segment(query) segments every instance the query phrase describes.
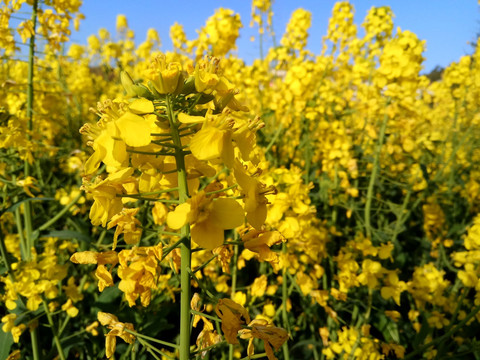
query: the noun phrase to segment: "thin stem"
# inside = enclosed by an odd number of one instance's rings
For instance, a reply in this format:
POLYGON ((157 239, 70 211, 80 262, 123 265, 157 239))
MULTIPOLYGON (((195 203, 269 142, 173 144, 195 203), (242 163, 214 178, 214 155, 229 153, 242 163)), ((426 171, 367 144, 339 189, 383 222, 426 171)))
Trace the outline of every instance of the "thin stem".
POLYGON ((181 236, 181 234, 180 233, 170 232, 171 231, 158 230, 158 233, 161 234, 171 236, 181 236))
POLYGON ((70 210, 70 208, 76 204, 83 195, 83 193, 81 192, 69 203, 59 212, 51 219, 42 225, 38 228, 38 231, 42 231, 48 228, 58 220, 66 213, 70 210))
MULTIPOLYGON (((288 319, 287 308, 288 295, 287 272, 287 267, 284 266, 282 270, 282 316, 283 324, 286 329, 290 334, 290 327, 288 319)), ((289 360, 289 351, 287 341, 282 346, 284 357, 285 360, 289 360)), ((283 256, 287 256, 287 246, 285 242, 282 245, 282 250, 283 256)))
POLYGON ((57 333, 51 314, 48 308, 48 306, 45 300, 42 300, 45 313, 46 313, 49 324, 51 328, 55 344, 61 360, 65 360, 64 352, 59 339, 57 333))
POLYGON ((403 358, 406 360, 416 358, 418 358, 418 354, 422 354, 426 350, 431 347, 448 339, 459 329, 471 320, 480 310, 480 306, 476 306, 465 318, 454 327, 443 335, 437 338, 429 343, 424 345, 410 353, 403 358))
POLYGON ((201 265, 194 269, 193 272, 194 273, 203 269, 211 262, 216 258, 218 257, 218 254, 213 255, 209 260, 208 260, 201 265))
POLYGON ((211 345, 210 346, 199 349, 192 352, 192 355, 205 352, 209 350, 222 344, 226 343, 226 341, 224 340, 220 342, 215 344, 211 345))
MULTIPOLYGON (((176 248, 177 248, 183 243, 184 239, 182 238, 176 242, 168 247, 164 250, 162 256, 162 260, 166 258, 166 257, 170 252, 176 248)), ((175 234, 176 236, 180 236, 180 234, 175 234)))
POLYGON ((240 359, 240 360, 244 360, 257 359, 268 357, 266 353, 265 352, 263 353, 257 354, 250 356, 245 357, 240 359))
POLYGON ((232 189, 236 188, 238 185, 239 184, 235 184, 226 188, 223 188, 219 190, 208 192, 207 191, 206 195, 211 195, 224 192, 229 190, 232 189))
MULTIPOLYGON (((373 196, 373 192, 375 184, 377 177, 377 171, 378 173, 380 155, 384 140, 385 136, 385 132, 388 120, 388 116, 386 112, 381 126, 377 147, 375 151, 375 156, 369 183, 367 193, 365 209, 365 226, 367 238, 372 239, 371 218, 371 207, 373 196)), ((387 100, 387 107, 389 103, 387 100)))
POLYGON ((20 210, 18 207, 15 211, 15 218, 17 230, 18 236, 19 234, 20 243, 20 247, 22 259, 26 260, 28 256, 27 253, 27 247, 26 240, 24 236, 22 222, 20 210))
POLYGON ((175 154, 174 152, 166 151, 158 151, 154 152, 144 151, 137 150, 127 149, 127 152, 132 153, 146 155, 158 155, 171 156, 175 156, 175 154))
POLYGON ((142 340, 139 337, 138 340, 147 350, 155 359, 160 360, 162 360, 153 352, 156 351, 160 353, 160 350, 157 349, 147 342, 142 340))
POLYGON ((221 322, 222 320, 220 318, 206 314, 203 313, 192 309, 190 311, 192 314, 201 316, 216 322, 221 322))
MULTIPOLYGON (((27 84, 27 98, 26 111, 28 132, 26 136, 29 141, 31 136, 30 134, 33 130, 33 114, 34 92, 34 69, 35 47, 35 37, 37 18, 38 1, 34 0, 32 6, 32 12, 31 17, 33 34, 30 38, 29 49, 27 84)), ((26 252, 27 257, 25 260, 31 260, 31 249, 33 245, 32 226, 32 211, 30 202, 26 202, 24 205, 24 211, 25 233, 27 247, 26 252)), ((26 179, 30 174, 30 165, 27 159, 25 159, 24 166, 24 175, 26 179)))
POLYGON ((171 343, 147 336, 134 331, 128 329, 124 329, 124 331, 125 331, 137 337, 137 338, 141 338, 153 342, 173 348, 175 348, 176 349, 180 347, 176 344, 171 343))
POLYGON ((7 257, 7 253, 6 248, 4 242, 3 234, 0 232, 0 253, 1 255, 6 268, 7 268, 8 277, 12 283, 15 283, 15 277, 12 270, 11 265, 7 257))
POLYGON ((407 206, 409 202, 412 191, 409 189, 406 196, 401 208, 399 215, 395 224, 395 227, 392 236, 392 243, 396 244, 395 243, 397 237, 400 232, 401 224, 402 226, 407 219, 407 216, 404 216, 407 206))
POLYGON ((158 199, 145 197, 141 195, 133 194, 116 194, 116 197, 125 198, 131 198, 140 200, 151 201, 160 202, 170 204, 177 204, 182 203, 178 200, 168 199, 158 199))

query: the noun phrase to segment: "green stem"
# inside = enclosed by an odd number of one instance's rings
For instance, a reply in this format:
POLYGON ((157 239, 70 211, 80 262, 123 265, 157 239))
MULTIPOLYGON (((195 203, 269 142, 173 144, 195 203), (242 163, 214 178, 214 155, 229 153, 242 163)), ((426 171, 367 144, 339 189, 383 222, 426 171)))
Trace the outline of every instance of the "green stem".
MULTIPOLYGON (((180 281, 181 285, 180 306, 180 360, 188 360, 190 357, 190 328, 191 316, 190 312, 191 290, 191 277, 188 269, 191 269, 191 249, 190 228, 187 223, 181 230, 180 235, 183 240, 180 245, 181 257, 181 266, 180 281)), ((186 168, 184 159, 185 153, 182 147, 181 139, 178 132, 178 125, 175 116, 173 106, 172 95, 167 94, 165 99, 166 101, 166 109, 169 120, 171 133, 173 142, 176 146, 175 151, 175 156, 178 178, 178 184, 179 202, 184 203, 188 198, 188 192, 186 168)))
POLYGON ((7 257, 7 251, 4 242, 4 238, 2 233, 0 231, 0 253, 2 257, 4 264, 7 269, 8 276, 13 285, 14 282, 15 284, 15 277, 11 268, 11 265, 7 257))
MULTIPOLYGON (((367 237, 372 241, 371 220, 371 207, 373 196, 373 192, 378 172, 380 155, 384 140, 385 136, 385 132, 388 119, 387 113, 385 113, 383 121, 381 125, 377 148, 376 148, 374 161, 367 192, 367 195, 365 209, 365 225, 367 237)), ((387 99, 387 107, 389 103, 387 99)))
POLYGON ((21 217, 20 210, 18 207, 15 211, 15 217, 18 235, 19 235, 20 243, 20 247, 22 259, 27 259, 27 247, 26 240, 24 236, 22 222, 21 217))
POLYGON ((283 125, 281 123, 278 127, 278 128, 273 137, 263 152, 268 153, 272 147, 276 142, 280 134, 283 129, 283 125))
POLYGON ((427 344, 415 350, 404 357, 404 360, 418 358, 418 354, 422 354, 426 350, 431 347, 448 339, 459 329, 470 321, 480 310, 480 306, 476 306, 465 318, 454 327, 443 335, 439 337, 427 344))
POLYGON ((147 342, 142 340, 139 337, 138 339, 139 343, 144 346, 147 350, 155 359, 160 360, 162 360, 153 352, 155 351, 159 353, 160 353, 160 350, 157 349, 147 342))
POLYGON ((250 356, 245 357, 240 359, 241 360, 243 360, 258 359, 267 357, 267 355, 264 351, 264 353, 257 354, 250 356))
POLYGON ((138 338, 140 338, 166 346, 176 349, 180 346, 177 345, 169 342, 164 341, 154 338, 138 333, 138 332, 127 329, 123 329, 127 332, 133 335, 138 338))
POLYGON ((218 254, 215 254, 208 260, 201 265, 194 269, 193 272, 194 273, 199 271, 205 268, 211 262, 218 257, 218 254))
POLYGON ((45 300, 43 300, 43 304, 44 310, 47 316, 48 321, 51 328, 55 344, 61 360, 65 360, 63 349, 61 345, 59 337, 58 337, 54 322, 53 321, 51 314, 48 308, 48 306, 45 300))
POLYGON ((46 229, 56 222, 58 220, 66 213, 70 210, 70 208, 76 204, 83 195, 81 192, 69 203, 59 212, 52 218, 38 228, 38 231, 42 231, 46 229))
POLYGON ((37 327, 33 327, 35 328, 30 329, 31 341, 32 346, 33 358, 35 360, 40 360, 39 352, 38 339, 37 327))
MULTIPOLYGON (((287 267, 284 266, 282 270, 282 315, 283 325, 290 334, 290 328, 288 318, 287 308, 288 294, 287 271, 287 267)), ((289 360, 289 352, 287 340, 282 346, 284 357, 285 360, 289 360)), ((287 246, 285 242, 282 245, 282 250, 283 256, 287 256, 287 246)))
POLYGON ((224 340, 220 342, 215 344, 211 345, 210 346, 199 349, 192 352, 192 355, 205 352, 211 349, 226 343, 226 341, 224 340))
POLYGON ((402 205, 399 215, 395 224, 395 227, 392 236, 392 243, 395 244, 397 237, 400 232, 400 229, 407 219, 407 216, 404 216, 407 206, 409 202, 412 191, 409 189, 402 205))
POLYGON ((203 313, 199 311, 193 310, 191 310, 191 312, 192 314, 201 316, 216 322, 221 322, 222 320, 220 318, 203 313))
MULTIPOLYGON (((27 95, 26 114, 28 121, 27 125, 28 127, 27 139, 30 140, 33 129, 33 114, 34 92, 34 69, 35 47, 35 36, 37 17, 38 1, 34 0, 32 6, 32 15, 31 17, 33 33, 30 38, 27 83, 27 95)), ((24 202, 24 209, 25 233, 27 247, 26 250, 26 254, 27 258, 25 260, 31 260, 31 249, 33 245, 32 226, 32 211, 30 202, 24 202)), ((24 163, 24 175, 26 179, 30 174, 30 165, 26 159, 24 163)))

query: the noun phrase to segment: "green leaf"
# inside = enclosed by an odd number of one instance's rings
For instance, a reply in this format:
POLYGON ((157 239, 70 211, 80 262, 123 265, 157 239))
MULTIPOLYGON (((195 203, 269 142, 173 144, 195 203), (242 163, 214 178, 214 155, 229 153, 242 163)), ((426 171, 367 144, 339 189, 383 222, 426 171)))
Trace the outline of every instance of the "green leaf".
POLYGON ((109 287, 105 289, 104 290, 98 298, 96 302, 96 305, 102 305, 109 304, 122 297, 122 292, 118 289, 117 285, 113 287, 109 287))
POLYGON ((75 239, 89 243, 91 243, 91 238, 88 236, 82 233, 76 231, 70 230, 54 230, 47 233, 42 235, 42 236, 47 237, 53 237, 61 239, 75 239))
POLYGON ((11 347, 13 343, 13 338, 10 332, 6 333, 4 331, 0 330, 0 359, 6 359, 8 356, 10 352, 11 347))
POLYGON ((55 199, 54 198, 42 197, 36 197, 32 198, 28 198, 18 202, 14 204, 5 210, 4 212, 14 212, 18 207, 24 203, 32 201, 55 201, 55 199))

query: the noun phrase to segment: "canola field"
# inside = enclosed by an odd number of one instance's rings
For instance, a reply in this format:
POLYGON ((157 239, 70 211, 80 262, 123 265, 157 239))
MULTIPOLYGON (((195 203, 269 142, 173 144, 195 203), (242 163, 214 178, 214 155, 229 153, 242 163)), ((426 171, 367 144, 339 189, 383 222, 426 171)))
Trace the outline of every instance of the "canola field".
POLYGON ((103 29, 88 38, 88 45, 67 44, 70 34, 83 18, 80 0, 3 0, 0 9, 0 183, 2 197, 0 211, 0 359, 115 359, 119 360, 170 359, 279 359, 286 360, 309 359, 480 359, 480 46, 446 67, 437 79, 421 74, 426 44, 413 33, 396 28, 390 7, 372 7, 359 27, 354 23, 354 7, 346 1, 334 5, 320 54, 306 50, 312 14, 303 8, 294 11, 284 32, 272 33, 272 1, 253 0, 251 18, 244 24, 233 10, 218 8, 193 39, 188 39, 181 24, 175 22, 167 35, 150 28, 143 43, 137 41, 128 26, 128 15, 118 15, 116 35, 103 29), (235 51, 241 26, 254 26, 260 40, 274 39, 250 65, 235 51), (160 52, 160 37, 173 41, 173 51, 160 52))

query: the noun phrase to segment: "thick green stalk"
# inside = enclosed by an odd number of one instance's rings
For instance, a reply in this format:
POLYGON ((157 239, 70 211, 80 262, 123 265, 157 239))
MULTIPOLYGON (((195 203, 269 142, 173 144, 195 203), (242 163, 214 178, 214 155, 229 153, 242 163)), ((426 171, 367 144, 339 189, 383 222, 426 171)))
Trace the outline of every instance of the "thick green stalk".
POLYGON ((375 184, 377 178, 377 174, 379 167, 379 162, 381 150, 385 137, 385 132, 388 119, 388 115, 385 114, 380 130, 377 147, 376 146, 374 161, 367 192, 367 195, 365 209, 365 222, 366 234, 369 239, 372 240, 371 221, 371 207, 373 196, 373 192, 375 184))
MULTIPOLYGON (((32 15, 31 19, 32 23, 33 34, 30 39, 29 48, 28 73, 27 78, 27 104, 26 113, 28 121, 28 131, 27 138, 30 139, 30 132, 33 131, 33 114, 34 92, 34 69, 35 47, 35 35, 37 19, 38 0, 34 0, 32 6, 32 15)), ((26 251, 27 253, 27 260, 31 260, 31 248, 34 244, 33 243, 32 231, 31 202, 24 202, 24 209, 25 233, 27 247, 26 251)), ((27 160, 25 160, 24 167, 24 174, 25 178, 30 175, 30 165, 27 160)))
MULTIPOLYGON (((180 310, 180 360, 188 360, 190 356, 190 327, 191 317, 190 312, 191 290, 191 279, 190 275, 191 263, 191 249, 190 228, 188 224, 181 228, 180 236, 183 240, 180 245, 181 255, 181 268, 180 279, 181 287, 180 310)), ((178 125, 175 116, 173 106, 172 95, 166 95, 166 103, 171 132, 172 139, 175 146, 175 155, 178 178, 178 190, 180 203, 184 203, 188 198, 187 176, 184 158, 185 154, 182 148, 182 145, 178 130, 178 125)))

